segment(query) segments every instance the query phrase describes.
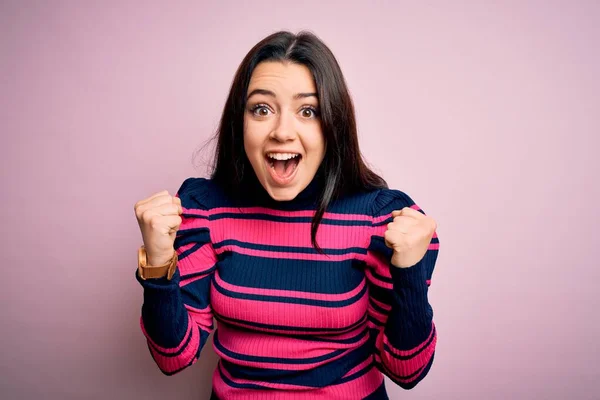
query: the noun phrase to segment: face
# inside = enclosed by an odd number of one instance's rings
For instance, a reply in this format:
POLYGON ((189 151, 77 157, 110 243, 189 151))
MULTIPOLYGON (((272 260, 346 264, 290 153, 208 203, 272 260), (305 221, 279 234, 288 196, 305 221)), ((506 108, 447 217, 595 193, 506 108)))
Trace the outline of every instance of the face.
POLYGON ((249 84, 247 105, 244 115, 244 146, 246 154, 261 184, 273 199, 280 201, 292 200, 312 181, 323 159, 325 152, 324 139, 321 128, 319 104, 314 81, 310 70, 305 66, 293 63, 271 62, 261 62, 254 70, 249 84))

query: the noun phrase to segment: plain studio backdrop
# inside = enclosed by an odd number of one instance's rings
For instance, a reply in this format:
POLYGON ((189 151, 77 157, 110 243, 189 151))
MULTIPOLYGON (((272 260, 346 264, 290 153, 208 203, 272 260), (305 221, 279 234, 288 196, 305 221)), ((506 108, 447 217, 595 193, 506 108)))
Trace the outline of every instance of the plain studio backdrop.
POLYGON ((595 1, 496 1, 378 2, 316 1, 241 2, 191 1, 39 1, 2 1, 0 6, 1 258, 0 398, 7 399, 207 399, 217 358, 208 342, 198 363, 176 376, 164 377, 151 359, 139 326, 142 291, 134 276, 141 238, 132 207, 135 202, 161 190, 176 191, 186 177, 206 175, 206 152, 192 163, 192 156, 215 131, 234 72, 246 52, 263 37, 280 29, 313 31, 329 45, 340 62, 355 101, 361 146, 366 158, 392 187, 406 192, 439 223, 440 253, 429 294, 440 338, 430 374, 410 392, 386 382, 391 399, 598 399, 600 322, 598 312, 600 167, 598 159, 600 118, 600 3, 595 1))

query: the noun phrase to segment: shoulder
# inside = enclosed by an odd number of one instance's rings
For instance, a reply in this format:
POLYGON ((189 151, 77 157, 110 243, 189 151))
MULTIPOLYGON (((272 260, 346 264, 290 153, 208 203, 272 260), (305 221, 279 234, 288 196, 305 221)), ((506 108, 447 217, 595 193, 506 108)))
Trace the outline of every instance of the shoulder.
POLYGON ((413 207, 415 203, 410 196, 401 190, 383 188, 385 189, 377 189, 345 196, 331 205, 329 211, 334 212, 357 214, 366 215, 373 217, 377 217, 390 214, 394 211, 406 207, 413 207))
POLYGON ((213 180, 207 178, 195 177, 189 177, 183 181, 177 192, 177 196, 181 199, 182 204, 184 208, 191 208, 208 210, 213 208, 220 207, 227 203, 227 199, 223 191, 213 180))
POLYGON ((415 203, 411 197, 406 193, 400 190, 394 189, 379 189, 377 192, 373 200, 371 215, 375 217, 391 214, 394 210, 398 210, 407 207, 414 207, 415 203))

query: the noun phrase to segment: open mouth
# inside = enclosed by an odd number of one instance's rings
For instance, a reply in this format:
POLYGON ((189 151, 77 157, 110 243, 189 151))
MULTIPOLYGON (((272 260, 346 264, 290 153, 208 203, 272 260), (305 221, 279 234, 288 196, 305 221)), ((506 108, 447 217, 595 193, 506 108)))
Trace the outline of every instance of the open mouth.
POLYGON ((299 153, 266 153, 266 160, 269 171, 273 180, 279 184, 285 184, 290 182, 294 177, 302 157, 299 153))

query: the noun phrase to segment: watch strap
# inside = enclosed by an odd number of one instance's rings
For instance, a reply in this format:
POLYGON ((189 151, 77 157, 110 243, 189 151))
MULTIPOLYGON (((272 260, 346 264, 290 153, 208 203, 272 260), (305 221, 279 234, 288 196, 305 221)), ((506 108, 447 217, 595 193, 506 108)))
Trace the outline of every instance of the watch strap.
POLYGON ((147 255, 144 244, 138 249, 138 274, 142 280, 160 278, 162 278, 166 276, 168 280, 171 280, 175 272, 178 258, 176 250, 173 252, 173 256, 169 261, 162 265, 156 266, 152 266, 147 264, 147 255))

